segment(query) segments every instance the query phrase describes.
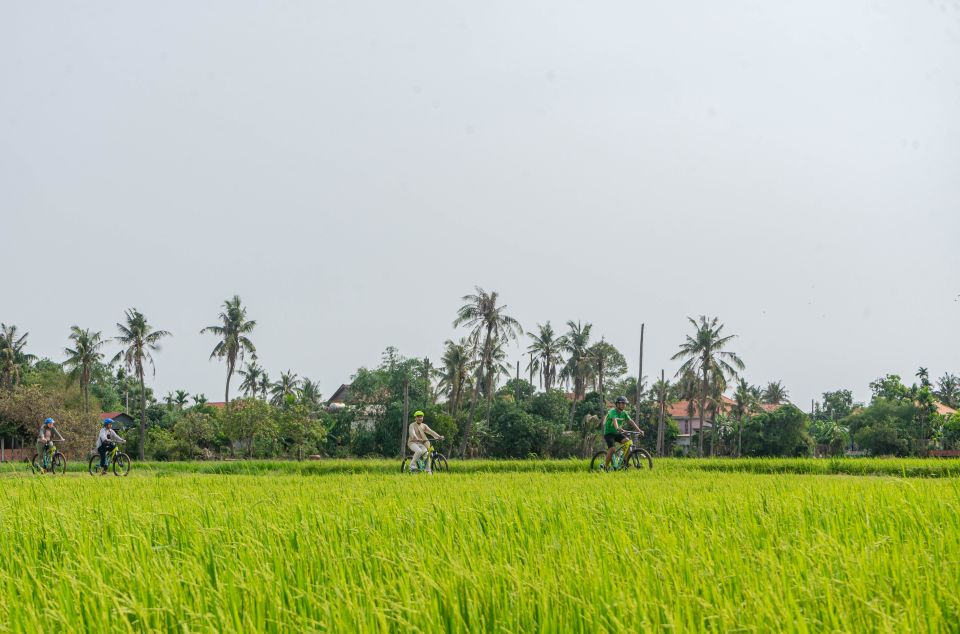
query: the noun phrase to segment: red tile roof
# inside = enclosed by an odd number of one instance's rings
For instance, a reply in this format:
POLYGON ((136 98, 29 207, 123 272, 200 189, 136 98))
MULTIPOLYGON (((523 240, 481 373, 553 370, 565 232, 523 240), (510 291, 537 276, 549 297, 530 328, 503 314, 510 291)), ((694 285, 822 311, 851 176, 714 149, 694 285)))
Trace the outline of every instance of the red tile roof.
POLYGON ((937 413, 946 416, 951 416, 957 412, 957 410, 937 401, 937 413))
POLYGON ((110 418, 112 419, 117 417, 123 413, 124 412, 102 412, 100 415, 100 419, 103 420, 110 418))

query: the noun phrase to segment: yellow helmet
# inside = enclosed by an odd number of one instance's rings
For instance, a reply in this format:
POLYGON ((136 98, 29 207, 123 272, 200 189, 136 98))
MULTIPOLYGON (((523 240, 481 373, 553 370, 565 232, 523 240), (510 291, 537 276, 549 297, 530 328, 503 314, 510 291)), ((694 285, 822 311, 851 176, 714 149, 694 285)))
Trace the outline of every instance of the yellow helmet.
POLYGON ((413 413, 413 417, 415 418, 424 416, 424 412, 419 410, 418 410, 413 413))

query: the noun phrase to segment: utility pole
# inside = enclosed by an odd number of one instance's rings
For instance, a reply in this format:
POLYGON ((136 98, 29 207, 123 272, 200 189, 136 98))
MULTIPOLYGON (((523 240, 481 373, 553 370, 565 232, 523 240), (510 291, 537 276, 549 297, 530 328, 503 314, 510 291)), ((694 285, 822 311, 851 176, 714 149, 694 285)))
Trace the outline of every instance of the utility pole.
POLYGON ((639 367, 636 392, 636 405, 638 409, 642 398, 642 389, 643 373, 642 369, 643 365, 643 358, 644 336, 645 324, 641 324, 640 354, 639 355, 639 367))
POLYGON ((519 380, 520 364, 519 359, 516 363, 516 374, 515 391, 516 397, 515 395, 516 402, 519 406, 520 396, 520 389, 519 380))
POLYGON ((409 398, 409 381, 407 376, 405 374, 403 384, 403 405, 402 420, 401 445, 400 449, 401 457, 405 456, 408 432, 409 398))
MULTIPOLYGON (((658 400, 660 400, 660 408, 657 434, 656 449, 658 456, 662 457, 664 448, 664 431, 666 394, 658 395, 658 400)), ((662 368, 661 373, 661 390, 665 390, 665 372, 662 368)))

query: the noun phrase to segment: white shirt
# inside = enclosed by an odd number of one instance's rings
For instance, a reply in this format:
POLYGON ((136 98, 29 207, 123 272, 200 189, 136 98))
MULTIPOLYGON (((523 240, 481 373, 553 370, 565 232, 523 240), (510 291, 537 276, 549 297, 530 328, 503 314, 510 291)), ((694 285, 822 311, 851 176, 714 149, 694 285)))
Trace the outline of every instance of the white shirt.
POLYGON ((419 443, 423 444, 428 443, 427 431, 435 436, 439 436, 435 432, 424 423, 419 424, 414 421, 409 424, 408 433, 408 443, 419 443))
POLYGON ((114 442, 122 444, 126 442, 121 438, 111 429, 104 427, 99 432, 96 448, 99 449, 104 442, 114 442))

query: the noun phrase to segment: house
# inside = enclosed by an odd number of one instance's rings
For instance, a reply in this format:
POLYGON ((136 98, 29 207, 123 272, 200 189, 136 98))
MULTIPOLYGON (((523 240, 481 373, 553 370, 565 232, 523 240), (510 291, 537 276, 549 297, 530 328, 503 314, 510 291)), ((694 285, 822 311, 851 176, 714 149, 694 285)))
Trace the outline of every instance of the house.
POLYGON ((350 384, 342 384, 331 396, 327 401, 327 407, 328 411, 337 411, 344 408, 349 396, 349 392, 350 384))
MULTIPOLYGON (((677 445, 690 446, 692 436, 700 429, 700 421, 699 402, 679 401, 668 406, 666 413, 678 424, 679 434, 676 440, 677 445)), ((736 405, 734 400, 726 396, 722 396, 721 412, 728 416, 736 405)), ((712 427, 713 421, 713 413, 711 407, 706 407, 704 414, 704 429, 712 427)), ((773 412, 785 404, 761 403, 758 407, 765 412, 773 412)))
POLYGON ((957 413, 957 410, 937 401, 936 404, 936 412, 942 416, 946 418, 950 417, 957 413))
MULTIPOLYGON (((379 405, 366 405, 359 409, 358 415, 351 425, 354 430, 361 429, 371 431, 375 428, 376 420, 384 415, 385 411, 384 407, 379 405)), ((343 410, 348 407, 347 403, 350 398, 350 384, 342 384, 326 402, 326 410, 331 413, 343 410)))
POLYGON ((136 424, 136 420, 131 416, 124 412, 102 412, 100 415, 100 420, 102 421, 108 418, 113 419, 115 428, 123 429, 134 426, 136 424))

